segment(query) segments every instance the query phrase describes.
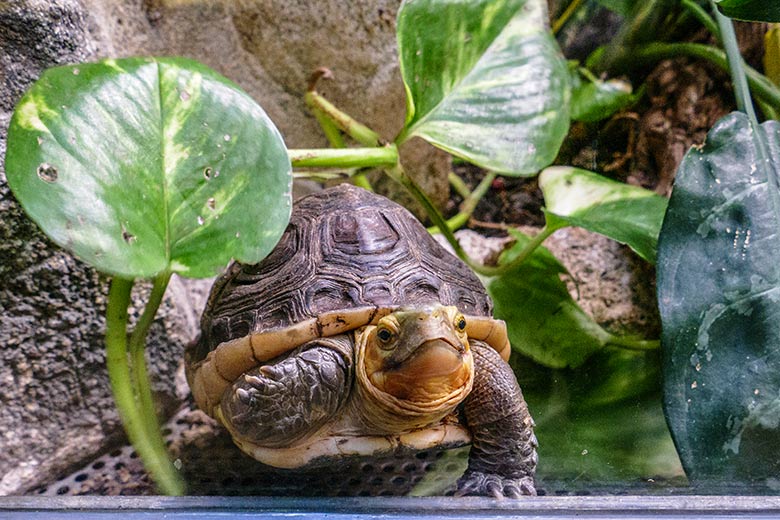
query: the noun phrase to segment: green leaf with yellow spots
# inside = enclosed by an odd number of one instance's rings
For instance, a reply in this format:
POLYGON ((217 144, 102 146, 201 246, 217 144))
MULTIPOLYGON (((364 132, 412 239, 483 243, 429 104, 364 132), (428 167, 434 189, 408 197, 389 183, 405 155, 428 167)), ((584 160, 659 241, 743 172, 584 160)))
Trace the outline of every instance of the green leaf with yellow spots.
POLYGON ((19 102, 9 128, 6 161, 8 184, 28 214, 52 240, 103 272, 130 278, 173 272, 192 277, 210 277, 233 258, 256 263, 272 249, 287 224, 291 207, 291 166, 280 134, 260 107, 233 83, 197 62, 178 58, 132 58, 48 69, 19 102))
POLYGON ((568 130, 570 93, 568 68, 547 25, 547 8, 545 0, 406 0, 399 9, 397 31, 401 70, 407 93, 407 122, 397 141, 418 136, 451 153, 481 166, 507 175, 531 175, 552 162, 568 130))

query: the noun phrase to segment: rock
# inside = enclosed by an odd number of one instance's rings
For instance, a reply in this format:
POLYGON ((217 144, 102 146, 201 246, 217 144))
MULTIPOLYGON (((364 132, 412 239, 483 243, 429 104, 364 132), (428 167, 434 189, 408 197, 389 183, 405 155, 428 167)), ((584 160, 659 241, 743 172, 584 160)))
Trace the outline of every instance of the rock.
MULTIPOLYGON (((123 435, 110 391, 105 365, 103 334, 107 279, 52 244, 24 214, 7 187, 4 171, 0 171, 0 345, 0 383, 2 387, 0 414, 0 495, 24 493, 123 441, 123 435)), ((0 154, 5 155, 7 128, 13 105, 45 67, 95 58, 95 45, 86 28, 87 11, 76 0, 38 1, 0 3, 0 74, 4 84, 0 101, 0 154)), ((154 388, 164 413, 171 413, 181 400, 173 385, 184 345, 197 329, 197 303, 179 281, 175 279, 149 335, 149 354, 154 388)), ((140 299, 136 293, 133 315, 138 316, 140 299)))

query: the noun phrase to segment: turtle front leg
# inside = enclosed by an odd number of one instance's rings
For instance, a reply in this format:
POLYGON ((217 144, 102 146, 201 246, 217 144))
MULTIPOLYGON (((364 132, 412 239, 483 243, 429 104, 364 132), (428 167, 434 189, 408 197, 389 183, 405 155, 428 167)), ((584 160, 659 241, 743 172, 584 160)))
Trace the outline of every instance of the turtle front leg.
POLYGON ((533 432, 534 424, 514 374, 509 366, 494 349, 482 342, 474 340, 471 344, 475 366, 475 377, 473 389, 464 402, 465 417, 472 436, 472 446, 467 470, 458 482, 456 496, 473 495, 516 498, 525 495, 535 495, 534 477, 537 461, 537 440, 533 432))
POLYGON ((330 419, 340 408, 346 400, 352 380, 352 338, 348 335, 339 335, 309 342, 295 350, 288 356, 255 368, 242 375, 224 395, 221 404, 220 417, 234 436, 257 446, 272 447, 287 446, 313 432, 330 419))

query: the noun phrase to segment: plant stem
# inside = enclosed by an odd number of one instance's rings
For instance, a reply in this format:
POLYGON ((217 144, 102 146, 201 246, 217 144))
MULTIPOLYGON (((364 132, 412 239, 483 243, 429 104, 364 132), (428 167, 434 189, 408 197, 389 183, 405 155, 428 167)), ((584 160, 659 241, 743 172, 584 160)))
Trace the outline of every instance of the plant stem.
POLYGON ((392 168, 385 169, 386 173, 394 180, 406 188, 423 207, 433 223, 437 227, 459 257, 476 272, 485 276, 496 276, 507 273, 523 263, 544 240, 557 230, 567 226, 561 222, 553 224, 549 223, 536 235, 512 261, 495 267, 482 265, 468 256, 447 224, 444 218, 420 187, 404 172, 399 163, 392 168))
MULTIPOLYGON (((343 149, 346 145, 340 130, 336 126, 332 120, 327 117, 319 108, 313 107, 312 110, 326 137, 332 148, 343 149)), ((354 184, 368 190, 373 192, 373 188, 364 173, 355 173, 352 177, 354 184)))
POLYGON ((573 0, 567 7, 565 11, 561 15, 552 25, 552 33, 556 35, 565 25, 574 13, 577 11, 584 1, 585 0, 573 0))
MULTIPOLYGON (((752 102, 745 71, 743 59, 739 51, 738 44, 731 20, 720 13, 714 1, 710 0, 710 4, 720 27, 729 64, 738 107, 747 114, 750 124, 756 149, 756 167, 759 172, 763 169, 769 186, 768 192, 772 203, 775 215, 780 214, 780 178, 770 158, 769 146, 766 140, 766 134, 758 122, 752 102)), ((780 108, 780 103, 773 103, 771 106, 780 108)))
POLYGON ((718 41, 722 43, 721 33, 717 24, 709 15, 704 8, 702 8, 695 0, 681 0, 682 6, 698 20, 718 41))
POLYGON ((321 149, 290 149, 288 152, 293 168, 311 167, 316 168, 344 168, 367 167, 389 167, 395 165, 398 161, 398 152, 396 146, 391 144, 383 147, 367 148, 321 149))
POLYGON ((364 146, 373 147, 382 146, 383 142, 379 134, 340 110, 318 93, 312 90, 307 92, 304 97, 305 102, 310 108, 321 111, 322 115, 334 123, 336 127, 364 146))
MULTIPOLYGON (((466 224, 474 211, 477 205, 489 188, 496 176, 495 172, 489 171, 483 178, 473 192, 469 193, 460 206, 458 214, 447 220, 447 226, 452 230, 457 230, 466 224)), ((434 233, 439 232, 439 228, 435 226, 428 229, 429 232, 434 233)))
MULTIPOLYGON (((646 45, 637 47, 630 57, 632 63, 649 60, 656 61, 681 56, 689 56, 707 60, 725 70, 729 70, 726 54, 722 51, 709 45, 682 42, 678 43, 665 43, 655 42, 646 45)), ((764 76, 749 66, 745 66, 748 84, 755 94, 774 107, 780 107, 780 90, 775 86, 764 76)))
POLYGON ((394 166, 385 170, 388 176, 406 188, 415 199, 422 205, 432 222, 441 232, 453 249, 458 257, 473 269, 478 272, 485 267, 470 258, 460 244, 448 226, 444 218, 439 211, 425 193, 403 169, 398 162, 394 166))
POLYGON ((146 337, 159 307, 171 277, 171 273, 162 273, 154 279, 152 289, 144 310, 131 335, 128 346, 131 364, 131 373, 135 387, 135 391, 143 422, 148 435, 155 440, 158 448, 164 449, 165 445, 160 433, 160 427, 145 358, 146 337))
POLYGON ((468 198, 471 194, 470 190, 466 184, 458 175, 451 171, 448 175, 448 180, 450 184, 455 190, 464 200, 468 198))
POLYGON ((312 111, 328 141, 333 148, 345 148, 346 145, 340 130, 321 110, 315 107, 312 111))
POLYGON ((127 353, 127 329, 128 315, 127 310, 134 281, 116 277, 111 281, 106 315, 106 360, 109 378, 118 411, 128 437, 141 458, 145 467, 163 492, 169 495, 183 495, 184 485, 178 473, 171 463, 165 450, 161 448, 150 438, 134 395, 127 353))
POLYGON ((660 340, 645 340, 621 336, 610 336, 606 343, 607 346, 612 346, 630 350, 641 351, 660 350, 660 340))
POLYGON ((567 226, 563 224, 552 224, 548 222, 525 246, 512 260, 494 267, 487 266, 483 266, 483 270, 479 273, 488 276, 499 276, 510 272, 518 267, 529 258, 534 251, 551 235, 556 231, 567 226))
POLYGON ((709 1, 712 8, 719 26, 727 58, 738 109, 747 114, 752 123, 757 124, 757 119, 752 102, 745 72, 743 67, 744 63, 739 50, 735 32, 730 20, 719 12, 715 3, 711 0, 709 1))

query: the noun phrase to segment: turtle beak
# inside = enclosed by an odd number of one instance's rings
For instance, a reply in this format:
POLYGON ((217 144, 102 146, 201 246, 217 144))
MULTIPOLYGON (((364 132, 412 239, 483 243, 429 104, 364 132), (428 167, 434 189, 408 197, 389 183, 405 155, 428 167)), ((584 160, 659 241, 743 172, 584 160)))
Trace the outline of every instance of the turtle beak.
POLYGON ((456 345, 447 338, 437 338, 426 341, 416 348, 407 359, 403 361, 398 369, 403 371, 413 378, 417 377, 424 378, 432 378, 448 376, 460 370, 463 363, 463 356, 466 350, 464 345, 460 344, 456 345))

